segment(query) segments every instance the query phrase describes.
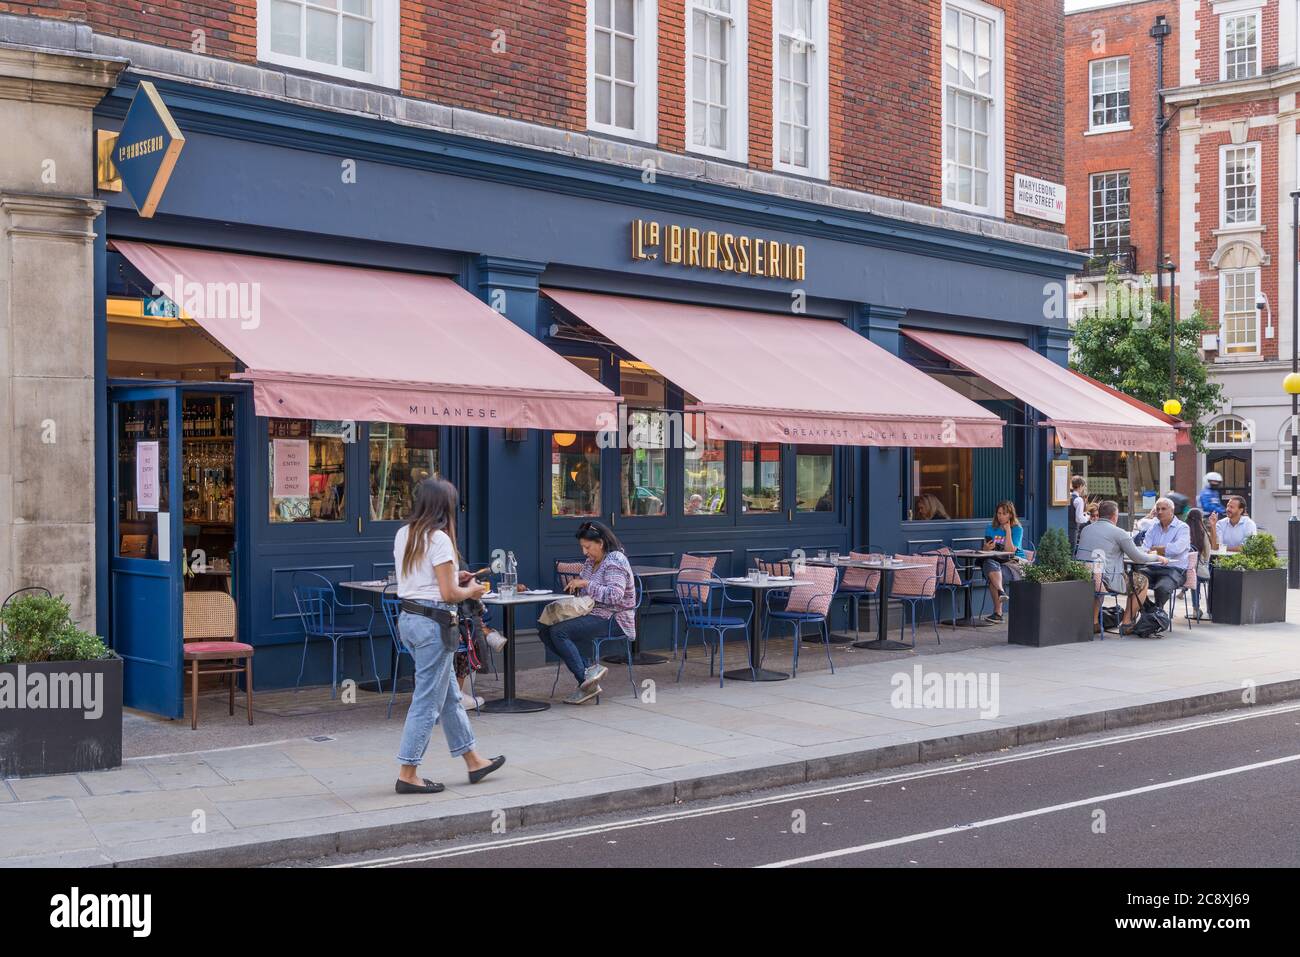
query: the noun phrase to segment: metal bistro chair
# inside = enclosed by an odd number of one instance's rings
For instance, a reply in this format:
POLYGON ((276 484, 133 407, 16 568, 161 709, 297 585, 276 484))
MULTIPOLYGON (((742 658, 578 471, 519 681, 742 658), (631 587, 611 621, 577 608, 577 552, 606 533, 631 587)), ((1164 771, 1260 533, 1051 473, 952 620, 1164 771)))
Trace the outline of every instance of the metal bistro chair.
POLYGON ((580 577, 584 565, 583 561, 558 560, 554 562, 557 591, 562 593, 569 582, 580 577))
MULTIPOLYGON (((719 675, 719 686, 723 687, 725 664, 725 635, 727 631, 741 630, 745 635, 748 650, 749 644, 748 627, 754 609, 752 601, 733 598, 726 593, 724 580, 715 576, 702 580, 693 580, 680 572, 675 581, 675 588, 682 597, 682 612, 686 627, 682 656, 676 681, 680 682, 688 651, 690 634, 693 629, 701 629, 703 641, 710 630, 717 635, 717 652, 719 675), (743 616, 726 614, 729 606, 744 606, 746 610, 743 616)), ((714 672, 714 648, 710 645, 710 678, 714 672)))
POLYGON ((200 675, 217 674, 229 676, 229 715, 234 716, 235 675, 244 674, 248 725, 254 724, 252 667, 254 652, 253 646, 236 640, 236 604, 226 591, 185 592, 183 596, 183 648, 184 671, 190 676, 192 731, 198 726, 199 681, 200 675), (213 666, 203 667, 204 661, 213 662, 213 666))
MULTIPOLYGON (((648 597, 648 604, 652 607, 657 605, 670 608, 673 616, 672 658, 676 660, 678 647, 678 620, 681 614, 681 595, 674 589, 666 592, 651 593, 648 597)), ((678 574, 690 570, 695 571, 694 580, 700 580, 712 576, 717 560, 717 556, 698 556, 683 552, 678 567, 678 574)))
POLYGON ((292 581, 292 590, 304 631, 304 644, 300 670, 295 689, 300 686, 305 666, 308 642, 313 637, 330 640, 332 644, 332 671, 331 698, 336 697, 338 681, 338 645, 343 639, 364 637, 369 640, 372 663, 380 693, 382 693, 382 683, 374 654, 373 633, 374 607, 370 604, 343 603, 339 601, 333 583, 319 574, 308 572, 296 572, 292 581), (354 613, 366 615, 366 623, 364 628, 341 626, 336 622, 340 613, 345 615, 354 613))
POLYGON ((1184 605, 1184 614, 1190 630, 1193 623, 1189 599, 1189 591, 1199 595, 1200 585, 1196 569, 1199 558, 1198 551, 1190 550, 1187 555, 1187 569, 1184 584, 1170 595, 1169 611, 1171 630, 1175 616, 1177 598, 1181 595, 1184 605))
POLYGON ((1094 593, 1098 606, 1098 616, 1097 621, 1099 638, 1104 641, 1106 632, 1104 621, 1105 601, 1108 596, 1115 600, 1113 607, 1121 608, 1121 620, 1124 608, 1127 602, 1127 593, 1114 591, 1105 585, 1104 567, 1098 562, 1091 562, 1094 593), (1124 599, 1125 605, 1120 605, 1120 599, 1124 599))
POLYGON ((957 625, 958 594, 969 586, 962 578, 951 550, 947 545, 937 549, 922 553, 923 555, 936 557, 939 579, 936 585, 936 591, 949 594, 952 610, 952 626, 955 632, 957 625))
POLYGON ((916 645, 916 623, 918 606, 926 602, 931 603, 933 624, 937 642, 941 644, 938 623, 937 585, 942 580, 942 556, 926 556, 895 554, 893 559, 903 564, 921 557, 934 557, 936 563, 930 568, 899 569, 895 572, 890 597, 906 605, 900 624, 900 641, 903 635, 904 622, 907 618, 907 608, 911 608, 911 624, 912 646, 916 645))
MULTIPOLYGON (((381 598, 381 606, 384 618, 393 641, 396 655, 393 673, 390 677, 392 686, 386 719, 391 719, 396 694, 397 680, 402 654, 411 657, 414 665, 414 657, 400 640, 399 630, 400 608, 401 600, 385 591, 381 598)), ((469 674, 471 696, 477 701, 477 696, 474 687, 474 672, 472 667, 469 674)), ((468 653, 467 644, 462 638, 457 649, 457 653, 468 653)), ((475 712, 482 713, 476 703, 475 712)))
MULTIPOLYGON (((618 627, 616 617, 610 616, 606 636, 593 638, 593 661, 600 662, 601 646, 607 642, 624 642, 628 672, 634 698, 639 697, 633 671, 633 659, 632 638, 624 633, 614 634, 614 630, 618 627)), ((643 585, 639 577, 633 574, 633 582, 635 601, 630 610, 635 618, 639 611, 644 597, 643 585)), ((556 674, 551 694, 554 697, 563 666, 563 661, 557 661, 556 674)))
MULTIPOLYGON (((849 567, 842 571, 835 598, 846 598, 846 606, 850 613, 851 624, 856 634, 860 634, 861 605, 863 600, 878 599, 880 576, 880 571, 849 567)), ((883 551, 868 545, 868 552, 849 551, 849 559, 857 561, 872 561, 884 559, 883 551)))
MULTIPOLYGON (((797 584, 789 589, 784 608, 774 611, 769 604, 765 622, 763 640, 765 658, 767 635, 774 621, 790 622, 794 632, 792 666, 792 675, 796 676, 801 639, 802 625, 806 623, 815 623, 819 626, 831 671, 834 675, 834 664, 831 656, 827 616, 836 591, 837 569, 829 567, 807 566, 796 577, 796 582, 812 582, 805 585, 797 584)), ((769 592, 766 598, 770 599, 773 593, 769 592)))

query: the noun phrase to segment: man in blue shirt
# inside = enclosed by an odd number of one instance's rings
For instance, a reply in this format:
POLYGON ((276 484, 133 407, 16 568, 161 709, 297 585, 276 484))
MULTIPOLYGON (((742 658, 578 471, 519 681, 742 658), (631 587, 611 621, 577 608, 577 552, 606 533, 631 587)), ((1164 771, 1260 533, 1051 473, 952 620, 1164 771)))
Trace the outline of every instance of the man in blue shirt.
POLYGON ((1162 497, 1156 503, 1156 521, 1147 532, 1143 544, 1163 557, 1164 562, 1144 569, 1158 606, 1164 606, 1172 593, 1184 584, 1190 547, 1190 531, 1186 523, 1175 517, 1174 503, 1169 499, 1162 497))
POLYGON ((1222 483, 1222 477, 1220 473, 1213 471, 1206 473, 1205 485, 1199 494, 1198 505, 1207 518, 1212 515, 1222 516, 1226 514, 1219 489, 1222 483))

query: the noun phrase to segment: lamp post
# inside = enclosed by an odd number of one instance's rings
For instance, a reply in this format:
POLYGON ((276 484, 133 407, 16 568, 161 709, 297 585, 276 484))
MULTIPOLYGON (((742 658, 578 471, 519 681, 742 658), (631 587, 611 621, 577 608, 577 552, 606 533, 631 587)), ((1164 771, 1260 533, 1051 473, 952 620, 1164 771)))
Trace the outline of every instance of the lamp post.
POLYGON ((1176 396, 1176 325, 1177 321, 1176 302, 1176 294, 1174 279, 1177 266, 1167 255, 1164 261, 1159 268, 1169 272, 1169 306, 1170 328, 1170 380, 1168 397, 1163 406, 1163 410, 1167 415, 1176 416, 1180 415, 1182 408, 1181 403, 1176 396))
POLYGON ((1300 517, 1298 511, 1297 463, 1300 458, 1300 436, 1297 428, 1300 409, 1300 261, 1297 244, 1300 240, 1300 189, 1290 193, 1293 202, 1292 233, 1293 245, 1291 250, 1292 270, 1292 358, 1291 371, 1284 381, 1284 390, 1291 396, 1291 512, 1288 524, 1288 588, 1300 588, 1300 517))

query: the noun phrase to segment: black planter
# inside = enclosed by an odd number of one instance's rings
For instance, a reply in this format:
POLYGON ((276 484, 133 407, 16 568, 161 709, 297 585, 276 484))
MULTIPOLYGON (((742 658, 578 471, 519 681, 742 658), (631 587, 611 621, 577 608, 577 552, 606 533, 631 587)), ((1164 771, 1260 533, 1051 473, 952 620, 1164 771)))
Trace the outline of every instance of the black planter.
POLYGON ((1008 642, 1039 647, 1093 640, 1093 590, 1088 582, 1077 581, 1038 583, 1022 580, 1008 583, 1007 587, 1010 600, 1008 611, 1008 642))
POLYGON ((1286 621, 1287 569, 1283 567, 1269 570, 1226 570, 1215 567, 1211 580, 1211 605, 1213 623, 1244 625, 1286 621))
POLYGON ((122 751, 123 661, 118 657, 93 661, 51 662, 20 664, 0 664, 0 776, 27 776, 100 770, 121 766, 122 751))

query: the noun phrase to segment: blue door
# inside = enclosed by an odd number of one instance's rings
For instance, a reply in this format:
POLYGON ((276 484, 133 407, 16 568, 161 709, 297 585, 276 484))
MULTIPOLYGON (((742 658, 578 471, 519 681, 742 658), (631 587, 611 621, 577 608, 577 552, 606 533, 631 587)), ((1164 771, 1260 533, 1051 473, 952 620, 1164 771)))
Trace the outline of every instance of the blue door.
POLYGON ((172 439, 180 435, 178 391, 171 387, 115 387, 109 390, 110 422, 114 458, 110 508, 112 531, 110 571, 111 644, 124 661, 124 705, 172 718, 182 717, 182 541, 179 442, 172 439))

